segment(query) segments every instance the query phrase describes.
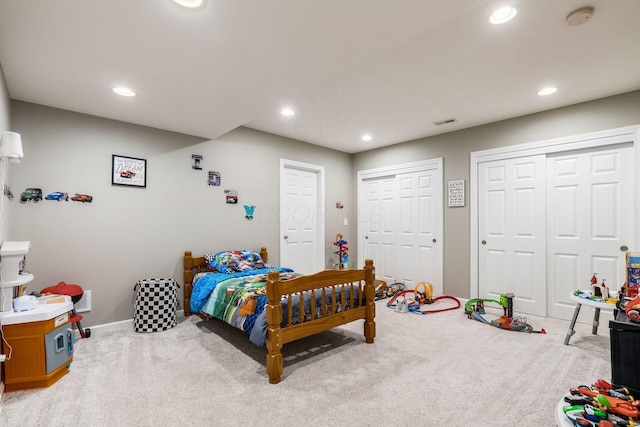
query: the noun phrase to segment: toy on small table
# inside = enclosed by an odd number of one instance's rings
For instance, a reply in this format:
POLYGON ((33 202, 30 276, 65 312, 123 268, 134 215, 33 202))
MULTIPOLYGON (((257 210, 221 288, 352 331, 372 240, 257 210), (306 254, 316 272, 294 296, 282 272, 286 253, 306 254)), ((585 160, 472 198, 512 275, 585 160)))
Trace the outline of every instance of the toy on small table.
POLYGON ((334 254, 338 255, 338 262, 334 265, 338 265, 338 269, 343 269, 348 262, 348 253, 347 241, 343 239, 341 234, 336 234, 336 240, 333 244, 338 247, 338 251, 334 251, 334 254))

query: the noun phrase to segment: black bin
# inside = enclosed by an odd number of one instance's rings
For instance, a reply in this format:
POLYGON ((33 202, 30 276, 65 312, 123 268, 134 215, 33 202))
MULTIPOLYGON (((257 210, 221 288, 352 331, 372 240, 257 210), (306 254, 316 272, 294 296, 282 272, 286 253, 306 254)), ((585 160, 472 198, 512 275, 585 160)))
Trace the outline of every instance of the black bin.
POLYGON ((616 385, 623 385, 630 389, 633 395, 635 396, 640 394, 640 363, 638 363, 638 355, 640 355, 640 323, 629 320, 624 311, 616 310, 614 320, 609 321, 610 333, 611 368, 612 370, 612 383, 616 385))

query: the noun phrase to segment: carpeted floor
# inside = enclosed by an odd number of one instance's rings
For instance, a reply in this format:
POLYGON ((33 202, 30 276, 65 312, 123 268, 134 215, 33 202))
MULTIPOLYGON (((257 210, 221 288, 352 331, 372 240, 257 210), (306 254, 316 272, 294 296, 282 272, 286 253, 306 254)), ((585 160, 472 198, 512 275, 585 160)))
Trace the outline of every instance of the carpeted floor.
MULTIPOLYGON (((387 308, 384 300, 377 302, 377 335, 375 344, 364 343, 360 321, 286 345, 284 349, 285 365, 282 383, 269 385, 264 364, 266 350, 252 345, 243 333, 214 320, 204 321, 194 316, 182 320, 177 327, 164 332, 141 334, 126 330, 98 334, 77 342, 70 373, 49 388, 6 393, 0 416, 0 426, 175 426, 192 425, 215 426, 328 426, 554 426, 555 406, 569 388, 611 376, 607 318, 602 319, 599 335, 591 335, 591 325, 579 324, 569 346, 563 344, 569 322, 553 319, 529 317, 529 323, 536 329, 545 328, 547 335, 503 331, 466 318, 462 309, 423 316, 397 313, 387 308)), ((501 315, 497 308, 487 307, 487 320, 501 315)))

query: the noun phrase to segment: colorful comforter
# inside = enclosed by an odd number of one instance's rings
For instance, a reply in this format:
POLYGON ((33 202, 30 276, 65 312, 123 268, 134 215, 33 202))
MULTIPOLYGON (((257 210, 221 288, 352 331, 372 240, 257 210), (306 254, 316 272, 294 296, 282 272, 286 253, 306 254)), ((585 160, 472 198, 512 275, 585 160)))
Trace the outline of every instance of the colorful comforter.
MULTIPOLYGON (((223 273, 207 273, 196 277, 190 301, 191 310, 195 313, 202 312, 221 320, 247 333, 251 342, 261 347, 265 345, 268 327, 264 308, 267 303, 266 292, 266 282, 269 271, 276 270, 280 272, 280 280, 284 281, 300 275, 292 270, 281 267, 277 268, 276 267, 227 274, 223 273)), ((311 292, 305 292, 304 299, 304 311, 303 315, 307 321, 313 317, 311 313, 311 292)), ((299 295, 294 295, 292 299, 293 307, 292 320, 293 324, 299 323, 299 295)), ((343 307, 340 293, 336 294, 337 304, 336 310, 348 309, 353 303, 347 300, 343 307)), ((320 317, 321 293, 315 293, 316 307, 315 317, 320 317)), ((354 307, 358 302, 357 287, 354 288, 355 296, 354 307)), ((327 293, 325 303, 330 304, 331 293, 327 293)), ((283 310, 283 322, 285 322, 285 310, 283 310)))
POLYGON ((208 273, 196 278, 192 292, 190 303, 191 309, 194 313, 202 312, 221 320, 249 334, 249 340, 259 346, 263 346, 266 340, 266 333, 267 329, 266 316, 262 313, 267 302, 266 293, 266 282, 269 270, 279 270, 281 280, 286 280, 300 275, 290 269, 281 267, 279 268, 269 268, 231 273, 208 273))

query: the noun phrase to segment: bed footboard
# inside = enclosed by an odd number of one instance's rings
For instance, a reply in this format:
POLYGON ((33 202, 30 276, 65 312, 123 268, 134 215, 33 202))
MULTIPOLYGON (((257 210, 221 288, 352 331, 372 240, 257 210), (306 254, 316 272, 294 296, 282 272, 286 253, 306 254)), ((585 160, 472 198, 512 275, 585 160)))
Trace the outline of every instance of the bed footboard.
POLYGON ((280 381, 283 370, 283 356, 281 351, 284 344, 308 336, 360 319, 364 319, 364 334, 366 343, 373 343, 375 336, 375 272, 372 260, 366 260, 364 268, 357 270, 329 270, 281 282, 277 271, 270 271, 266 286, 267 290, 266 320, 268 325, 266 366, 270 383, 275 384, 280 381), (304 294, 307 294, 309 306, 305 308, 304 294))

